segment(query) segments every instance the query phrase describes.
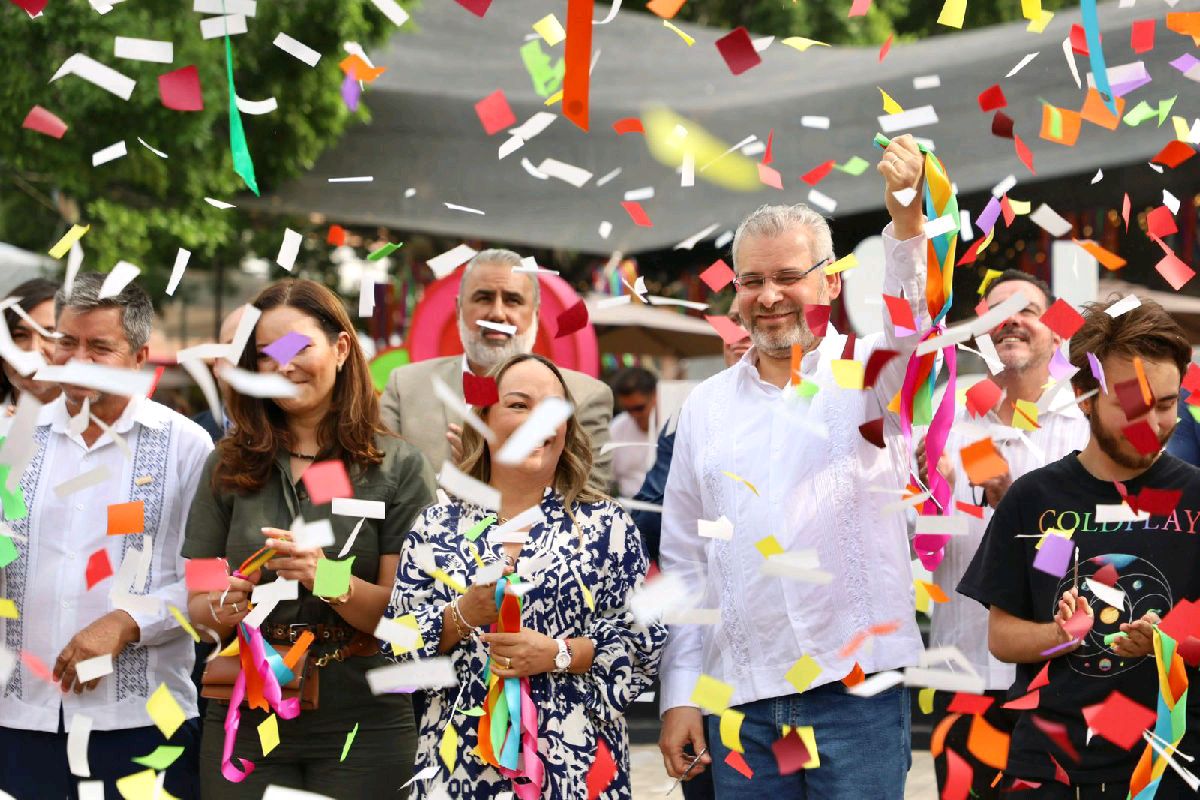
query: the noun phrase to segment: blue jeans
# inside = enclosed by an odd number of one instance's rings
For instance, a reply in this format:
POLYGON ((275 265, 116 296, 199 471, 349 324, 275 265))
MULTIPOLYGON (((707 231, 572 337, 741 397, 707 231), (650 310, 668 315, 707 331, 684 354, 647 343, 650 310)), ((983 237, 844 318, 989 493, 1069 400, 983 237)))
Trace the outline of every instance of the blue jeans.
POLYGON ((707 743, 713 758, 713 778, 717 800, 762 800, 766 798, 798 800, 902 800, 907 772, 911 765, 909 697, 904 687, 893 687, 873 697, 862 698, 847 694, 844 684, 836 681, 799 694, 759 700, 735 708, 746 715, 739 733, 746 763, 753 771, 752 781, 724 762, 730 751, 720 739, 718 715, 707 716, 707 743), (812 726, 821 767, 781 776, 771 745, 782 736, 782 726, 812 726))

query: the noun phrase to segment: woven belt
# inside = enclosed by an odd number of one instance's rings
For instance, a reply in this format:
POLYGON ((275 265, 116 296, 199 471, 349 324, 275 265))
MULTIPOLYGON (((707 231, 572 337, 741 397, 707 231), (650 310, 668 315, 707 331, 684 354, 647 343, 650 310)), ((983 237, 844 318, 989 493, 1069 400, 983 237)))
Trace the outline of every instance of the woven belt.
POLYGON ((267 623, 261 626, 260 630, 267 639, 274 642, 293 643, 306 631, 312 632, 316 644, 340 644, 351 641, 358 631, 347 626, 316 624, 312 625, 304 623, 286 624, 267 623))

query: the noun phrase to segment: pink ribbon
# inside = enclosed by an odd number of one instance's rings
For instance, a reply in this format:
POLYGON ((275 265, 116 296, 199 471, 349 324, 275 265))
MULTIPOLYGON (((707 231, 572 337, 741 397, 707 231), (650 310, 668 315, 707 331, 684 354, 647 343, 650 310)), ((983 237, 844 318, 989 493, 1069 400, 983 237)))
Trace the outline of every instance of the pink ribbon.
POLYGON ((536 800, 541 797, 544 780, 544 768, 538 751, 537 710, 531 698, 529 678, 524 676, 520 679, 521 719, 521 746, 524 759, 521 770, 511 770, 500 765, 496 768, 505 777, 510 779, 515 795, 521 800, 536 800), (528 778, 528 782, 517 782, 518 777, 528 778))
MULTIPOLYGON (((262 679, 264 699, 279 718, 287 720, 295 718, 301 710, 299 697, 287 699, 282 698, 282 690, 266 656, 266 648, 261 633, 258 629, 240 625, 239 638, 242 647, 247 647, 256 670, 262 679)), ((233 751, 240 722, 240 706, 245 696, 246 677, 244 672, 239 672, 234 684, 224 726, 225 733, 221 768, 223 776, 230 782, 239 783, 255 770, 254 763, 246 759, 236 759, 244 766, 244 771, 233 764, 233 751)))

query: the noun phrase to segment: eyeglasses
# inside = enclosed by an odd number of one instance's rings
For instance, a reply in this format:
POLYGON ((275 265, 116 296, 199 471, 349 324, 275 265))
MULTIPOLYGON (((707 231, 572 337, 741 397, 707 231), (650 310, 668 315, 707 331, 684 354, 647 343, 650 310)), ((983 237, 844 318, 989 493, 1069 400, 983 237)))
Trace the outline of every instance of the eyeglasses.
POLYGON ((761 291, 769 280, 780 288, 789 288, 797 284, 813 271, 823 266, 830 261, 832 257, 826 257, 811 267, 805 270, 784 270, 769 276, 754 273, 750 273, 735 277, 733 281, 737 291, 749 294, 761 291))

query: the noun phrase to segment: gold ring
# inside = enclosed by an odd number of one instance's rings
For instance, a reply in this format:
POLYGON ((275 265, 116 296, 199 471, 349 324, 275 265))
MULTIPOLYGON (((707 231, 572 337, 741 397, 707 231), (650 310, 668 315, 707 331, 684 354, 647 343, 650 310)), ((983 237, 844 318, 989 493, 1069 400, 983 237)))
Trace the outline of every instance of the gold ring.
POLYGON ((512 663, 511 658, 509 657, 505 657, 505 662, 504 669, 509 670, 507 669, 511 669, 512 663))

